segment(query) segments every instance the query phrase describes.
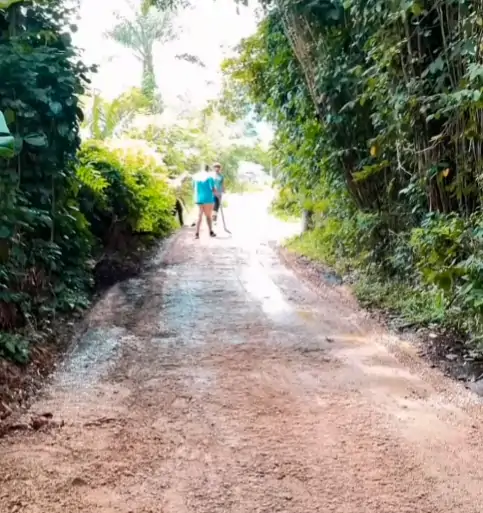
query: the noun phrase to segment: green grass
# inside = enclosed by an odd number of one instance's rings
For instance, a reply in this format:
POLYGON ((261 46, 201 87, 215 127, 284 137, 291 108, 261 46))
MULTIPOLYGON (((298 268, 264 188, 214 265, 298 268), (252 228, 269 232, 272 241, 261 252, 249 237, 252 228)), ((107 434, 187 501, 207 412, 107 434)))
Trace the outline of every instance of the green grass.
POLYGON ((441 295, 435 291, 416 288, 411 284, 377 275, 361 268, 358 262, 336 255, 333 244, 333 239, 320 229, 311 231, 291 239, 286 244, 287 249, 297 254, 323 264, 335 270, 338 274, 347 276, 352 284, 353 292, 362 306, 368 308, 374 308, 389 312, 399 318, 399 324, 418 325, 426 325, 432 323, 444 323, 446 314, 445 304, 441 295))
POLYGON ((362 274, 354 284, 353 288, 355 295, 362 306, 388 311, 400 318, 401 324, 427 325, 433 323, 444 323, 446 312, 444 301, 433 292, 417 289, 405 283, 383 280, 379 277, 362 274))

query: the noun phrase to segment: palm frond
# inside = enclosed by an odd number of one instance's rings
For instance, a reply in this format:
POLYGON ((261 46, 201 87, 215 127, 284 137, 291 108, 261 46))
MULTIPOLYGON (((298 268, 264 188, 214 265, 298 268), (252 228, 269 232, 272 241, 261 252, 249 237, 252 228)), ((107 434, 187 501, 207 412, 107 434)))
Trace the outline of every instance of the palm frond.
POLYGON ((202 60, 198 57, 194 55, 186 53, 182 53, 184 54, 178 54, 174 57, 178 60, 183 60, 192 64, 198 65, 199 66, 203 68, 207 67, 206 66, 202 60))

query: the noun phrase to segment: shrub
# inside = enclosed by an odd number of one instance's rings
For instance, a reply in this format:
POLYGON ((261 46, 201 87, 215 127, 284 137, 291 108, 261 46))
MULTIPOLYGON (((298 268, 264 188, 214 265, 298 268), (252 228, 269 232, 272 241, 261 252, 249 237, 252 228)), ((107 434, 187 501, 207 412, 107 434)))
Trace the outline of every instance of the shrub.
POLYGON ((58 312, 72 311, 86 306, 90 281, 88 262, 91 250, 91 239, 87 222, 77 207, 74 163, 79 143, 79 122, 82 116, 77 99, 84 90, 87 69, 79 60, 68 31, 72 13, 62 2, 39 4, 30 2, 21 7, 17 3, 0 12, 0 108, 4 113, 10 130, 16 139, 16 157, 0 159, 0 284, 0 353, 22 362, 26 353, 26 342, 21 334, 48 330, 50 322, 58 312))
POLYGON ((302 211, 299 200, 289 187, 282 187, 278 192, 272 203, 271 208, 272 213, 277 216, 281 218, 293 217, 297 217, 301 215, 302 211))
POLYGON ((80 208, 86 217, 94 234, 103 245, 112 249, 121 249, 128 238, 135 234, 149 234, 156 237, 166 236, 174 227, 173 211, 175 200, 174 195, 163 178, 162 170, 151 160, 139 153, 124 153, 118 150, 110 151, 105 144, 95 141, 89 141, 83 145, 79 154, 80 165, 78 169, 78 176, 83 185, 80 192, 80 208))

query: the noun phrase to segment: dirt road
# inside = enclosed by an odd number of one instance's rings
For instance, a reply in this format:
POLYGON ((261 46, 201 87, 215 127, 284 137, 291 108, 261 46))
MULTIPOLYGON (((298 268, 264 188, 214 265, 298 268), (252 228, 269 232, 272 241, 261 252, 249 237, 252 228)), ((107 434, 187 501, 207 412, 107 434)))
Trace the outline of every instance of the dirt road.
POLYGON ((0 442, 0 511, 34 513, 271 513, 275 512, 298 513, 481 513, 483 509, 483 442, 478 399, 418 361, 413 351, 368 323, 357 309, 329 287, 317 294, 281 264, 269 242, 280 237, 287 228, 263 215, 267 199, 262 195, 258 198, 233 198, 227 211, 234 236, 194 241, 191 229, 185 229, 168 242, 142 277, 113 287, 90 313, 89 328, 66 363, 28 415, 50 412, 65 425, 17 434, 0 442), (247 223, 239 222, 240 204, 247 201, 252 205, 247 223))

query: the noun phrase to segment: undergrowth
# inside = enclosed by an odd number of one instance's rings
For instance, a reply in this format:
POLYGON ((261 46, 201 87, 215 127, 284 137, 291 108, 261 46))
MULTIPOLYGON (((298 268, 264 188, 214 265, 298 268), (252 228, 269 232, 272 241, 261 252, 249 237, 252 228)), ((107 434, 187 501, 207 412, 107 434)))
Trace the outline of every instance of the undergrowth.
POLYGON ((270 212, 276 217, 284 221, 293 221, 300 218, 302 211, 299 200, 295 194, 287 187, 282 187, 277 193, 270 207, 270 212))
POLYGON ((476 235, 482 221, 480 216, 475 216, 466 222, 452 215, 431 215, 424 218, 420 226, 397 234, 388 229, 382 217, 356 211, 351 217, 336 216, 342 203, 338 202, 317 217, 316 228, 289 241, 287 245, 292 251, 329 266, 345 277, 352 285, 356 296, 363 306, 384 310, 399 318, 399 324, 403 326, 438 326, 464 333, 473 344, 480 345, 482 334, 481 318, 482 310, 482 290, 478 284, 480 264, 483 259, 483 253, 476 235), (387 243, 378 245, 377 241, 382 239, 387 243))

